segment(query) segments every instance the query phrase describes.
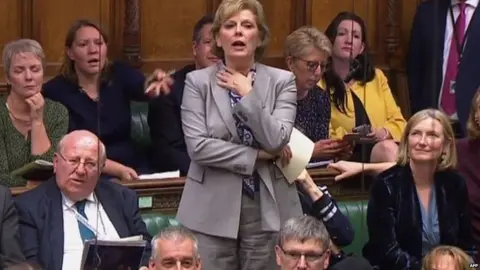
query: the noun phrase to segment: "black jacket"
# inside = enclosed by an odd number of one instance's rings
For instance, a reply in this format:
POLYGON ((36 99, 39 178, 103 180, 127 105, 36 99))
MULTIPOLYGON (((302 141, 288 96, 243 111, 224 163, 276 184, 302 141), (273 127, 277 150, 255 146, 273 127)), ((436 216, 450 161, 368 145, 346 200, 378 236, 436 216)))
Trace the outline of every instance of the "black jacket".
POLYGON ((181 117, 181 106, 186 76, 188 73, 195 70, 195 65, 188 65, 173 74, 174 84, 172 87, 172 91, 169 95, 160 97, 156 99, 151 100, 149 104, 148 121, 150 129, 150 135, 152 142, 152 161, 157 171, 172 171, 179 170, 182 176, 186 175, 190 164, 190 160, 186 148, 182 126, 181 117))
MULTIPOLYGON (((386 270, 407 269, 415 270, 421 268, 422 254, 422 221, 420 205, 410 167, 397 165, 380 174, 372 188, 367 214, 367 220, 369 239, 363 250, 364 257, 368 259, 372 265, 386 270)), ((468 195, 465 181, 460 174, 452 170, 436 171, 435 178, 436 199, 438 210, 438 218, 440 230, 440 244, 456 246, 462 249, 472 256, 475 254, 475 248, 473 243, 468 195)))

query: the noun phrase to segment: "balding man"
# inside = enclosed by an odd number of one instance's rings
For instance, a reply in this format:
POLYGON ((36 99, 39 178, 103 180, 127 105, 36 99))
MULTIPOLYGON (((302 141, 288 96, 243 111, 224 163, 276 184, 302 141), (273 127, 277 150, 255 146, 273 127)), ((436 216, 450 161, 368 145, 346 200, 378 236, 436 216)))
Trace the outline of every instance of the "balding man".
POLYGON ((152 256, 149 265, 149 270, 198 270, 202 269, 201 260, 198 251, 198 242, 194 234, 186 228, 182 226, 171 226, 159 233, 152 241, 152 256))
MULTIPOLYGON (((20 216, 20 232, 22 236, 22 247, 27 260, 34 261, 39 264, 45 269, 57 270, 64 269, 74 270, 80 268, 84 241, 95 238, 100 239, 118 239, 141 234, 149 242, 151 238, 140 215, 138 204, 138 199, 134 191, 110 181, 99 181, 99 175, 105 163, 106 158, 104 146, 95 135, 87 131, 73 131, 64 137, 59 144, 53 160, 55 172, 55 177, 36 188, 18 197, 16 201, 16 205, 20 216)), ((150 255, 150 246, 148 246, 142 264, 146 266, 150 255)))

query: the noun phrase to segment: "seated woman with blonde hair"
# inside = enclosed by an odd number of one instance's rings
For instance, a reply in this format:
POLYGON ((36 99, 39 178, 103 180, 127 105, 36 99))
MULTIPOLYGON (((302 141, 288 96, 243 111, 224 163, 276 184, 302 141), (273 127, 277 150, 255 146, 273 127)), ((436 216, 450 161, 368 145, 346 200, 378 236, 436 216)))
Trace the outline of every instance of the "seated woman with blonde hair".
MULTIPOLYGON (((472 101, 470 115, 467 123, 468 137, 456 141, 457 154, 458 158, 458 170, 465 178, 469 196, 472 219, 473 238, 476 246, 480 246, 480 166, 478 166, 478 160, 480 160, 480 91, 478 91, 472 101)), ((353 162, 341 161, 330 165, 330 167, 336 169, 342 173, 335 177, 337 181, 343 179, 348 178, 361 172, 377 174, 395 165, 393 162, 371 164, 365 163, 365 164, 353 162)))
POLYGON ((380 269, 420 269, 422 258, 437 245, 448 245, 457 246, 473 256, 476 251, 473 241, 467 188, 464 178, 455 169, 457 162, 456 146, 453 131, 447 116, 439 110, 427 109, 419 112, 412 116, 408 122, 400 142, 398 159, 396 164, 381 173, 373 185, 367 211, 367 223, 369 235, 369 239, 363 250, 363 256, 380 269))
POLYGON ((451 246, 442 245, 437 247, 427 254, 424 259, 423 262, 422 270, 465 270, 476 269, 473 265, 473 260, 463 251, 457 247, 451 246))
POLYGON ((8 43, 3 49, 3 61, 6 81, 10 87, 8 95, 0 96, 0 119, 0 183, 8 187, 17 186, 22 186, 26 185, 26 179, 9 175, 11 172, 35 160, 40 159, 51 161, 57 144, 61 137, 67 132, 68 124, 68 113, 66 108, 59 103, 43 98, 41 92, 44 79, 45 55, 41 46, 37 41, 28 39, 22 39, 8 43))

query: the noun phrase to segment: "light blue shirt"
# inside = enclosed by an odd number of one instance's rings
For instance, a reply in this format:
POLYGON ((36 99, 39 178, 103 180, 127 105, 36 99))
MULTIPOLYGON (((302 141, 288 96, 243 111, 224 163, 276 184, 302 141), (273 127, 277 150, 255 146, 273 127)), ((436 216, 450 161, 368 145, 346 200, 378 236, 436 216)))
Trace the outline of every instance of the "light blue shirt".
MULTIPOLYGON (((438 217, 438 211, 436 199, 436 195, 435 186, 432 188, 428 213, 420 201, 420 207, 422 219, 422 256, 424 256, 435 247, 440 244, 440 235, 438 217)), ((419 196, 417 190, 417 196, 419 196)))

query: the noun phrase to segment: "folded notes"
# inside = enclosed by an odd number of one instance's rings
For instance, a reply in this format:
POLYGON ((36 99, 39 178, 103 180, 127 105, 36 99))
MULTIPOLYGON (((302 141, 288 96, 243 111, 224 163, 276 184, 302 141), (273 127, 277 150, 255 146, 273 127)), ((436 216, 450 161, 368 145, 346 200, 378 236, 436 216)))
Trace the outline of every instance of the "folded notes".
POLYGON ((306 136, 298 130, 299 129, 294 128, 291 135, 290 140, 288 144, 292 153, 292 157, 290 160, 289 164, 283 167, 280 159, 276 159, 276 164, 285 177, 289 183, 293 183, 309 163, 312 156, 315 144, 306 136))

